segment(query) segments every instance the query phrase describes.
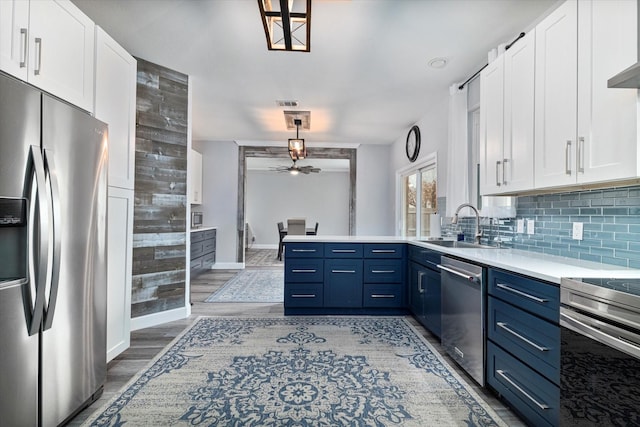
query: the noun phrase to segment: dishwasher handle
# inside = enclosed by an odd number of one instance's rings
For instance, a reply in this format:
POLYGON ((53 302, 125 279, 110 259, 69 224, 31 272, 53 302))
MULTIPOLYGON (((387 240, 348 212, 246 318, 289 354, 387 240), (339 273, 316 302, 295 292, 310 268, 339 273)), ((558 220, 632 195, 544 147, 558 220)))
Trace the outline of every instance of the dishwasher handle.
POLYGON ((456 270, 449 267, 438 264, 437 267, 441 270, 443 270, 450 273, 468 280, 472 282, 478 282, 480 281, 480 277, 456 270))

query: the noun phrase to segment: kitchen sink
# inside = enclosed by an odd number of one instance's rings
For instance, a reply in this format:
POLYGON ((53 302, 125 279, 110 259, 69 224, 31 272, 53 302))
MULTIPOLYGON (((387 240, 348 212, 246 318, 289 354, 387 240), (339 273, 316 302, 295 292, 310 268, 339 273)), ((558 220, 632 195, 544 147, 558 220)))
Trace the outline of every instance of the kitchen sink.
POLYGON ((422 242, 444 247, 455 248, 463 248, 486 249, 496 249, 496 247, 492 246, 479 244, 460 241, 444 240, 422 240, 422 242))

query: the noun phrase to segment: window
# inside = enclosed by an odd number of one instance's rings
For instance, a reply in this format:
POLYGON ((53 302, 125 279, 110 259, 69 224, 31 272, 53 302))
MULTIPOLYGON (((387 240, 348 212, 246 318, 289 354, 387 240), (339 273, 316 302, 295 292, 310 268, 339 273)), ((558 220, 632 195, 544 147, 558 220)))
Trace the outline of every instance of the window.
POLYGON ((437 172, 435 158, 435 154, 427 161, 416 167, 400 173, 401 214, 401 235, 407 237, 425 237, 430 235, 430 214, 437 212, 437 172))

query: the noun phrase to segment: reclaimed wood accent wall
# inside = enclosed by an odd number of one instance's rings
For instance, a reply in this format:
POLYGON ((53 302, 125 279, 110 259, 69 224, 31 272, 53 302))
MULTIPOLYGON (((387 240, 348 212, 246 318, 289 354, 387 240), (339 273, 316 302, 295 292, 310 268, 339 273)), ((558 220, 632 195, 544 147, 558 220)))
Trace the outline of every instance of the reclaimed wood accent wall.
POLYGON ((188 76, 137 58, 137 100, 135 178, 135 192, 133 254, 132 318, 186 306, 186 241, 187 225, 186 216, 187 194, 187 152, 188 76))

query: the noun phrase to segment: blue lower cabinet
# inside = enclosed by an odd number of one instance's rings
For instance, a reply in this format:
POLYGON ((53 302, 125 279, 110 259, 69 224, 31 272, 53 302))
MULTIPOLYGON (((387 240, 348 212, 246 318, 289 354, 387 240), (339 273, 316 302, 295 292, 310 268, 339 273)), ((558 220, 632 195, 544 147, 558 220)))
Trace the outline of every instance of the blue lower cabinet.
POLYGON ((382 284, 378 283, 365 283, 363 289, 363 307, 370 307, 399 308, 404 307, 404 294, 403 289, 404 285, 401 283, 382 284))
POLYGON ((284 305, 288 307, 322 307, 324 302, 323 297, 323 283, 286 283, 285 286, 284 305))
POLYGON ((394 283, 401 282, 403 278, 404 265, 401 259, 364 259, 364 283, 394 283))
POLYGON ((324 263, 324 306, 332 308, 351 308, 362 307, 363 301, 363 289, 362 285, 363 273, 362 274, 363 262, 361 259, 326 259, 324 263))
POLYGON ((297 259, 287 259, 285 267, 285 283, 316 282, 320 283, 323 281, 324 271, 323 266, 325 262, 321 259, 303 258, 297 259))
POLYGON ((557 426, 559 421, 559 414, 560 392, 559 387, 549 381, 520 361, 488 340, 487 345, 487 381, 490 386, 507 400, 512 406, 531 426, 557 426))

